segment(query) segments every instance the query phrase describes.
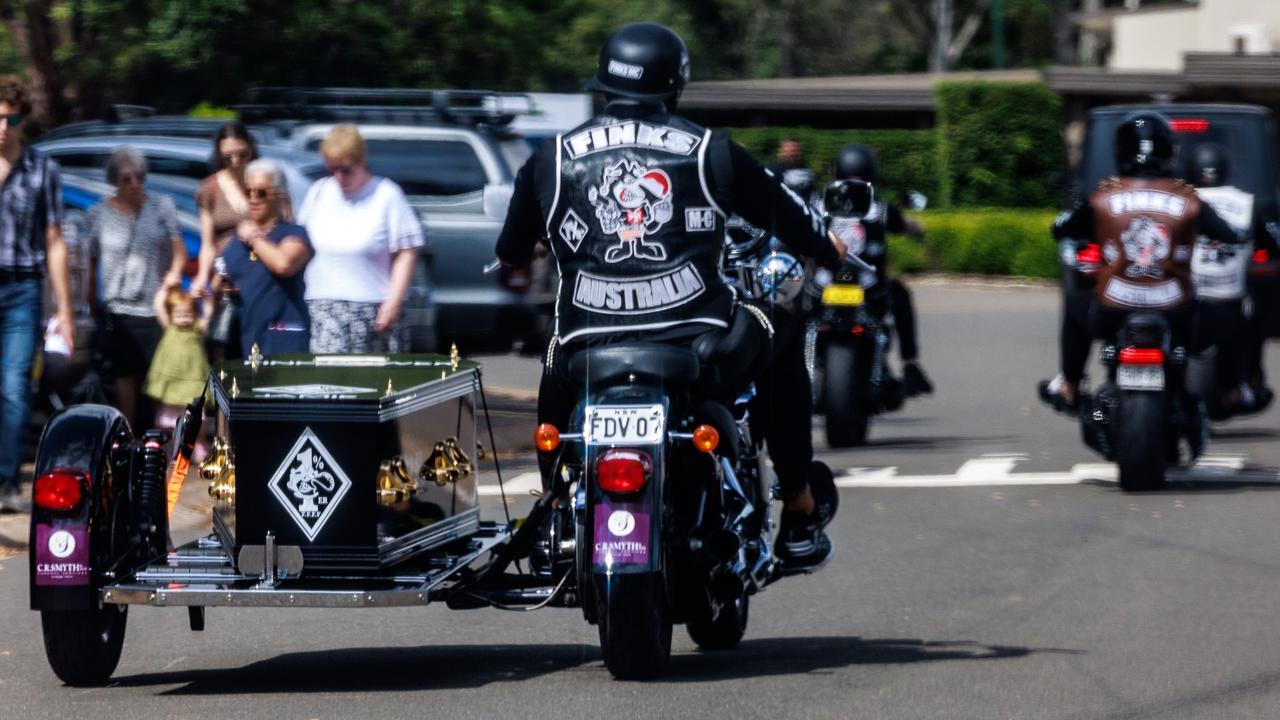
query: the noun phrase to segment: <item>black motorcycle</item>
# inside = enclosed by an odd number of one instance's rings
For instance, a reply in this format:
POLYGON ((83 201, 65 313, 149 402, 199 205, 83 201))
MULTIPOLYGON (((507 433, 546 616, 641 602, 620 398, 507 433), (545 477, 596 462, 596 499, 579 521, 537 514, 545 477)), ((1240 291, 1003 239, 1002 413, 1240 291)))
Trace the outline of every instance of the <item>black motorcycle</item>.
MULTIPOLYGON (((875 269, 851 252, 820 292, 807 339, 816 408, 825 415, 827 443, 834 448, 857 446, 866 443, 871 416, 900 409, 906 397, 904 385, 888 368, 888 359, 892 344, 891 305, 887 284, 866 283, 865 277, 875 278, 875 269)), ((858 221, 863 214, 856 211, 864 201, 869 207, 872 191, 869 185, 853 181, 832 183, 824 197, 828 224, 858 221), (866 193, 867 197, 851 203, 849 195, 866 193)))

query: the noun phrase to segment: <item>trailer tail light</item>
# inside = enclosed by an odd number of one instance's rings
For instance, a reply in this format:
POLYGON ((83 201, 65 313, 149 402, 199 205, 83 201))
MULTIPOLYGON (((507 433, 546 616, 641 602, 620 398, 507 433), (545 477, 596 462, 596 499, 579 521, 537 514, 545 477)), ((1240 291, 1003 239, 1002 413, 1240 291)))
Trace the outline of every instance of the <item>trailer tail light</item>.
POLYGON ((78 470, 62 468, 55 468, 36 478, 33 488, 33 499, 37 507, 52 511, 67 511, 79 506, 88 483, 88 475, 78 470))
POLYGON ((1208 131, 1210 127, 1210 121, 1203 119, 1171 119, 1170 126, 1174 132, 1195 133, 1204 133, 1208 131))
POLYGON ((1269 262, 1269 253, 1267 249, 1263 248, 1258 248, 1253 254, 1252 258, 1254 263, 1263 264, 1269 262))
POLYGON ((534 438, 536 448, 543 452, 550 452, 560 445, 560 434, 558 430, 554 425, 547 423, 542 423, 535 428, 534 438))
POLYGON ((1145 348, 1127 347, 1122 349, 1119 353, 1118 359, 1120 364, 1133 365, 1160 365, 1164 364, 1165 357, 1162 349, 1156 348, 1145 348))
POLYGON ((638 450, 622 449, 613 449, 605 452, 596 461, 596 480, 600 487, 607 492, 621 494, 634 493, 643 487, 652 471, 652 462, 647 454, 638 450))
POLYGON ((1077 251, 1076 256, 1078 264, 1083 265, 1095 265, 1100 263, 1102 258, 1100 247, 1097 243, 1088 243, 1077 251))

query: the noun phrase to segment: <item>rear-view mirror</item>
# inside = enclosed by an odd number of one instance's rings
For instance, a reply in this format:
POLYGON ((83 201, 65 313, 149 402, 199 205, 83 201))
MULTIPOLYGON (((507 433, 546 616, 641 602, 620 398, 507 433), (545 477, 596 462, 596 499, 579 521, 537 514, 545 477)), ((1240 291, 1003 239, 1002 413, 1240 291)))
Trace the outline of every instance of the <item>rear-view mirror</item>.
POLYGON ((829 185, 824 193, 823 200, 826 213, 834 217, 856 217, 860 218, 868 214, 874 201, 874 189, 871 183, 860 180, 836 180, 829 185))

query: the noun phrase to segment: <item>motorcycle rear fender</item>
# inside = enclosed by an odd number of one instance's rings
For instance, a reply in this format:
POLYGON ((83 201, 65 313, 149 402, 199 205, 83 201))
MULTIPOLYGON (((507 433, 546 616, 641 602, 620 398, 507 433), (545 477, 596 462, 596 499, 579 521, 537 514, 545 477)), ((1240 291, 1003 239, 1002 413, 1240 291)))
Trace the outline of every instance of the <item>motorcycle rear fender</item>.
POLYGON ((127 421, 116 409, 101 405, 78 405, 64 410, 49 421, 41 436, 35 464, 35 478, 55 468, 78 470, 88 476, 88 486, 79 505, 67 512, 54 512, 33 505, 29 535, 29 577, 31 610, 77 610, 98 608, 98 590, 105 582, 100 573, 120 559, 114 554, 125 551, 113 538, 117 522, 124 523, 128 517, 128 463, 119 466, 111 465, 114 445, 126 446, 133 440, 127 421), (52 541, 55 536, 60 539, 56 553, 52 541))
MULTIPOLYGON (((583 525, 592 573, 605 575, 646 573, 660 571, 663 566, 663 548, 664 490, 667 443, 665 439, 659 444, 626 447, 647 453, 652 461, 652 473, 642 489, 636 493, 621 495, 605 492, 595 481, 595 463, 599 456, 611 448, 597 446, 583 447, 583 473, 586 483, 586 505, 583 525)), ((582 428, 582 409, 587 405, 662 404, 667 414, 667 433, 673 422, 670 399, 662 389, 640 385, 609 388, 590 394, 586 402, 574 415, 573 427, 582 428)))

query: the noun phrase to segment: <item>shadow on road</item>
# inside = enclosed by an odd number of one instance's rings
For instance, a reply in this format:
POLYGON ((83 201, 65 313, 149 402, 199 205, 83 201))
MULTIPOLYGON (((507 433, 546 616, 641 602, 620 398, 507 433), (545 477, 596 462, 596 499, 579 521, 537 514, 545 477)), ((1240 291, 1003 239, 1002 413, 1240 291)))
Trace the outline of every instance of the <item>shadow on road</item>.
POLYGON ((1230 429, 1215 428, 1210 431, 1211 445, 1219 444, 1246 443, 1262 440, 1269 440, 1280 437, 1280 432, 1262 428, 1249 428, 1242 427, 1230 429))
POLYGON ((863 448, 876 449, 910 448, 931 449, 951 449, 976 445, 997 445, 1015 442, 1019 439, 1012 435, 996 436, 944 436, 940 435, 921 437, 875 437, 874 432, 863 448))
MULTIPOLYGON (((523 681, 574 668, 604 673, 598 648, 592 645, 559 644, 555 645, 426 646, 409 648, 359 648, 286 654, 238 668, 181 670, 116 677, 113 687, 180 686, 162 692, 167 695, 280 694, 314 692, 374 692, 476 688, 495 683, 523 681)), ((736 650, 675 654, 665 682, 683 682, 803 674, 866 664, 904 664, 926 662, 1009 659, 1042 653, 1079 654, 1083 651, 988 645, 967 641, 929 641, 910 639, 800 637, 746 640, 736 650)))
POLYGON ((1191 495, 1198 496, 1204 495, 1233 494, 1244 492, 1269 492, 1280 491, 1280 468, 1250 465, 1237 470, 1229 470, 1217 468, 1182 468, 1169 470, 1165 485, 1159 490, 1125 493, 1116 482, 1100 479, 1083 480, 1082 484, 1129 495, 1136 498, 1147 496, 1191 495))

